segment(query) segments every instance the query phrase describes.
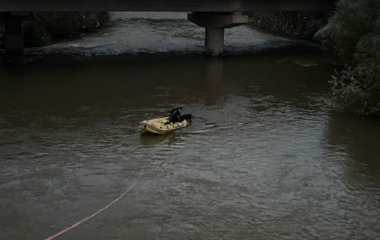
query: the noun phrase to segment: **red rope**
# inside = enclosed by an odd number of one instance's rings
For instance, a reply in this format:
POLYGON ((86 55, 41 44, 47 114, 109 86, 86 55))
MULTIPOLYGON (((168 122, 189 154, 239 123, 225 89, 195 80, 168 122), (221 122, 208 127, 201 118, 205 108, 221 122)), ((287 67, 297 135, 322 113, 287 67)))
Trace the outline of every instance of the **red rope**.
POLYGON ((72 225, 45 239, 43 240, 51 240, 67 232, 85 222, 89 220, 97 215, 107 209, 122 198, 123 197, 130 191, 134 188, 142 174, 142 172, 139 177, 132 186, 128 189, 122 194, 117 198, 104 207, 100 209, 92 214, 86 217, 72 225))

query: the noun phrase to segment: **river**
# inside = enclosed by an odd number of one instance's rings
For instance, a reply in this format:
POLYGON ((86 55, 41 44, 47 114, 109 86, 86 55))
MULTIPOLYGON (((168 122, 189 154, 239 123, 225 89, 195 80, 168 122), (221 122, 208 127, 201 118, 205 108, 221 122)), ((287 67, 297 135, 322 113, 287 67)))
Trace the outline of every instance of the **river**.
POLYGON ((0 240, 44 239, 66 229, 57 239, 240 239, 380 239, 380 124, 378 120, 353 117, 334 110, 328 96, 329 86, 327 82, 337 66, 334 58, 314 44, 265 34, 244 25, 226 31, 226 57, 210 58, 203 55, 204 30, 186 21, 185 13, 114 13, 110 27, 97 34, 80 39, 26 51, 25 65, 0 66, 0 240), (175 105, 183 105, 183 112, 195 115, 191 126, 168 135, 158 136, 143 134, 137 128, 141 120, 162 116, 175 105), (65 229, 77 223, 76 227, 65 229))

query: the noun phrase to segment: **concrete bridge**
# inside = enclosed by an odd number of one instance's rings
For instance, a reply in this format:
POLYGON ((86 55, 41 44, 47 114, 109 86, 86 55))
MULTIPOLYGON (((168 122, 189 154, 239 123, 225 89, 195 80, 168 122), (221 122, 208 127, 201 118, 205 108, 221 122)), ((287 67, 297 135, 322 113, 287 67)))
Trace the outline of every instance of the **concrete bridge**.
POLYGON ((142 11, 167 12, 171 11, 176 12, 188 12, 188 20, 206 29, 205 45, 207 54, 212 56, 216 56, 222 54, 224 50, 224 29, 249 22, 246 13, 257 11, 331 11, 335 6, 336 0, 0 0, 0 12, 5 22, 4 46, 7 53, 23 53, 22 21, 27 16, 26 12, 53 11, 142 11))

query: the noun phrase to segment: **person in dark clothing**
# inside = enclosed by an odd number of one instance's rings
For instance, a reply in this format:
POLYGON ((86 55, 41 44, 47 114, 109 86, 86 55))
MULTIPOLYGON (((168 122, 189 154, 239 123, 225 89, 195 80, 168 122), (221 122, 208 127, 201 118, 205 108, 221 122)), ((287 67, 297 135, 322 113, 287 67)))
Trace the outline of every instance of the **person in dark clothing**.
POLYGON ((173 108, 170 112, 169 110, 169 115, 168 120, 169 118, 169 123, 181 122, 182 119, 181 118, 182 107, 181 106, 179 107, 173 108))
POLYGON ((180 122, 185 121, 183 120, 187 120, 190 124, 192 121, 192 114, 182 114, 180 117, 180 122))

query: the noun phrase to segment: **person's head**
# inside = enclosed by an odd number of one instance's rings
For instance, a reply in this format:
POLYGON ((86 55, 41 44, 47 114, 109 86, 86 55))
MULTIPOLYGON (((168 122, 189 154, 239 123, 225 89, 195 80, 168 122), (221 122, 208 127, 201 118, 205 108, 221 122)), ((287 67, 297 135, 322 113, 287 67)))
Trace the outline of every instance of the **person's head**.
POLYGON ((182 111, 182 107, 180 106, 178 106, 174 108, 169 112, 172 114, 176 112, 181 112, 182 111))

